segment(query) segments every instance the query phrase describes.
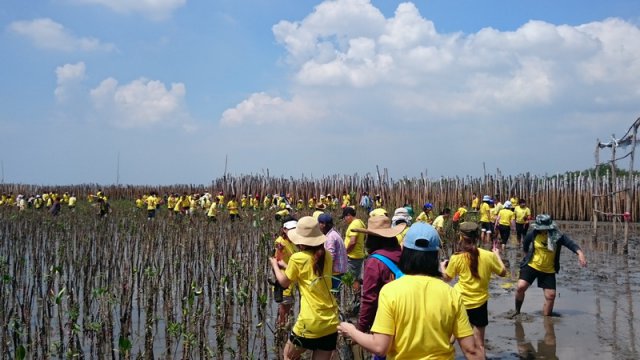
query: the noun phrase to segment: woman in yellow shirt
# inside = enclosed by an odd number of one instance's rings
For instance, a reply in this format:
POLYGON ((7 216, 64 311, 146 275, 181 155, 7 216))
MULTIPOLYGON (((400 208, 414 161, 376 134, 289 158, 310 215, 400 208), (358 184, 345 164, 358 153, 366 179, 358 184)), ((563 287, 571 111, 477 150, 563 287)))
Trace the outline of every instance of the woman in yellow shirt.
POLYGON ((307 215, 298 221, 296 229, 289 230, 288 236, 295 245, 301 250, 291 256, 284 273, 280 267, 276 258, 269 259, 279 284, 286 288, 292 283, 297 283, 301 295, 299 315, 284 349, 284 359, 297 359, 308 350, 312 350, 312 359, 323 360, 329 360, 336 347, 338 319, 338 306, 331 292, 332 262, 332 257, 327 255, 323 245, 326 239, 319 227, 316 219, 307 215))
POLYGON ((500 257, 498 248, 493 248, 493 253, 477 247, 479 225, 472 222, 462 222, 459 227, 461 252, 454 254, 449 261, 441 262, 441 270, 444 280, 448 282, 458 276, 458 281, 454 287, 461 295, 470 322, 473 327, 474 337, 479 348, 483 355, 485 351, 484 345, 485 328, 488 324, 488 312, 487 307, 489 295, 488 288, 492 273, 503 277, 508 273, 500 257))
MULTIPOLYGON (((504 250, 509 239, 511 233, 512 225, 515 220, 515 215, 513 207, 511 201, 506 201, 503 208, 498 211, 497 217, 495 221, 495 227, 499 232, 501 240, 501 246, 502 250, 504 250)), ((497 247, 497 240, 493 247, 497 247)))
POLYGON ((439 268, 438 254, 440 246, 440 240, 436 230, 430 225, 419 222, 411 226, 405 237, 399 266, 404 275, 385 285, 380 292, 378 307, 373 325, 370 333, 361 332, 352 324, 344 322, 339 325, 339 333, 351 338, 367 350, 379 356, 387 356, 387 359, 453 359, 456 351, 450 341, 451 336, 455 337, 467 359, 484 359, 474 340, 473 333, 460 294, 442 280, 439 268))

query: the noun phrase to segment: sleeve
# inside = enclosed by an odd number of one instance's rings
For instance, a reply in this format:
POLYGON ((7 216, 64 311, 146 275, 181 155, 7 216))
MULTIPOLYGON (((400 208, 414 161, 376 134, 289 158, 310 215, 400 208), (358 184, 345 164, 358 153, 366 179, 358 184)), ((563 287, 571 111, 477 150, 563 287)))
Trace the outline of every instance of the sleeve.
POLYGON ((337 258, 336 257, 336 241, 338 241, 337 239, 333 238, 329 238, 325 243, 325 250, 330 253, 333 259, 337 258))
POLYGON ((535 235, 536 231, 531 231, 527 233, 524 239, 522 244, 523 248, 523 250, 526 254, 529 250, 529 248, 535 237, 535 235))
POLYGON ((491 270, 493 273, 498 275, 501 274, 502 270, 503 270, 502 266, 496 257, 500 255, 497 255, 492 253, 491 256, 491 270))
POLYGON ((581 250, 580 246, 571 239, 565 234, 563 234, 560 243, 572 251, 572 252, 577 253, 578 250, 581 250))
POLYGON ((451 292, 454 296, 453 301, 455 313, 455 320, 454 325, 453 334, 456 339, 465 338, 463 337, 473 336, 473 330, 469 322, 467 313, 465 308, 462 302, 462 299, 458 292, 451 288, 451 292))
POLYGON ((297 282, 299 277, 300 268, 300 264, 297 257, 296 258, 295 254, 290 257, 290 258, 285 271, 285 274, 290 281, 293 282, 297 282))
POLYGON ((385 266, 376 259, 370 258, 365 261, 363 277, 361 304, 358 322, 358 327, 361 331, 368 332, 374 320, 378 306, 379 294, 383 283, 381 279, 383 275, 379 265, 385 266))
POLYGON ((393 307, 394 303, 389 292, 389 287, 384 287, 380 293, 378 303, 378 309, 375 315, 375 319, 372 327, 371 328, 371 332, 394 336, 396 327, 393 307))
POLYGON ((458 269, 458 264, 460 256, 456 255, 453 255, 450 259, 448 264, 445 270, 446 275, 450 278, 453 279, 457 276, 459 272, 458 269))

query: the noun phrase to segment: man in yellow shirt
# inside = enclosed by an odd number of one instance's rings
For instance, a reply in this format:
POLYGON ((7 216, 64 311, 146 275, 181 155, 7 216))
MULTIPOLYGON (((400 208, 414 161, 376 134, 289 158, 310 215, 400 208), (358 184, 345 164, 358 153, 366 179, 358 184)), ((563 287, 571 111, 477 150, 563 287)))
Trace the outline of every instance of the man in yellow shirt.
POLYGON ((151 194, 147 197, 146 202, 147 208, 148 220, 153 220, 151 219, 155 218, 156 212, 157 207, 159 202, 158 198, 155 192, 151 192, 151 194))
POLYGON ((479 210, 479 199, 476 193, 474 192, 472 195, 472 197, 471 208, 476 211, 479 210))
POLYGON ((72 193, 70 197, 69 198, 68 202, 68 206, 71 210, 75 210, 77 203, 77 198, 75 194, 76 193, 72 193))
POLYGON ((492 201, 489 195, 484 195, 482 199, 482 204, 480 205, 479 214, 480 218, 479 219, 482 231, 481 236, 481 240, 483 244, 487 244, 492 237, 493 229, 493 225, 491 222, 490 214, 492 201))
POLYGON ((520 265, 520 273, 515 296, 515 315, 519 314, 525 297, 525 292, 536 278, 538 287, 543 289, 545 300, 542 311, 544 316, 551 316, 556 296, 556 279, 555 274, 560 270, 560 250, 563 245, 577 255, 580 266, 584 267, 588 264, 580 247, 567 236, 559 231, 557 225, 552 219, 550 215, 541 214, 536 216, 535 221, 532 225, 533 230, 528 233, 523 242, 523 250, 526 255, 520 265))
MULTIPOLYGON (((511 201, 506 201, 503 208, 499 211, 497 217, 495 221, 494 228, 497 229, 500 235, 501 249, 504 251, 510 236, 512 227, 515 221, 515 215, 511 201)), ((496 248, 497 246, 497 241, 493 247, 496 248)))
POLYGON ((433 214, 433 205, 430 203, 425 203, 423 206, 423 210, 418 216, 416 219, 417 222, 423 222, 428 224, 432 224, 435 217, 433 214))
POLYGON ((515 215, 516 229, 516 235, 519 246, 521 244, 522 240, 526 234, 529 226, 529 222, 531 219, 531 210, 527 207, 525 199, 520 199, 518 206, 516 206, 514 211, 515 215))
POLYGON ((232 194, 230 201, 227 204, 227 209, 229 212, 231 222, 232 221, 234 221, 239 218, 239 214, 238 203, 235 198, 235 194, 232 194))
POLYGON ((348 263, 348 269, 354 276, 354 289, 359 296, 360 292, 360 287, 362 267, 365 256, 365 240, 366 234, 362 232, 357 232, 353 229, 366 229, 364 222, 356 217, 356 210, 350 206, 343 209, 342 218, 348 226, 344 238, 345 247, 347 251, 348 263))

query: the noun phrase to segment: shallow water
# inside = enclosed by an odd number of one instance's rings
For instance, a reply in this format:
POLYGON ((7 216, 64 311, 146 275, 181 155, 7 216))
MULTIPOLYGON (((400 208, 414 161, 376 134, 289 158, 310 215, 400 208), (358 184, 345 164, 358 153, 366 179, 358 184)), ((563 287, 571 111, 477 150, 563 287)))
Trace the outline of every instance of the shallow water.
MULTIPOLYGON (((560 226, 569 236, 581 246, 588 260, 588 266, 581 269, 575 255, 566 249, 561 252, 561 272, 557 275, 557 296, 552 317, 544 317, 541 312, 544 299, 542 291, 535 283, 527 290, 521 316, 511 318, 514 306, 514 289, 517 278, 517 267, 522 253, 511 243, 504 256, 511 262, 511 278, 502 279, 497 278, 492 281, 489 305, 490 323, 486 331, 487 356, 492 359, 640 359, 639 338, 640 318, 634 315, 640 309, 640 297, 636 296, 640 290, 640 280, 638 254, 639 234, 637 225, 632 227, 628 255, 619 254, 611 249, 612 239, 622 240, 622 230, 613 238, 609 229, 601 229, 597 242, 593 241, 589 223, 567 223, 560 226)), ((458 358, 463 358, 458 350, 458 358)))

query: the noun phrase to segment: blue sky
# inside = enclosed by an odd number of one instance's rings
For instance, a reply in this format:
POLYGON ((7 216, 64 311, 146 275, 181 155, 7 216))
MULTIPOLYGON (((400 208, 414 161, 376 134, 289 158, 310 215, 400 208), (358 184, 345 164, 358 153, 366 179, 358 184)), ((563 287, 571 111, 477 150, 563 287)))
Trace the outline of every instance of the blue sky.
POLYGON ((613 133, 621 137, 640 113, 640 2, 633 0, 585 1, 369 1, 365 0, 301 1, 286 0, 226 1, 161 0, 155 1, 99 0, 5 0, 0 11, 0 157, 4 170, 4 181, 36 184, 115 183, 119 160, 120 183, 137 184, 206 183, 223 174, 226 156, 230 174, 264 173, 296 177, 375 172, 376 165, 389 169, 391 177, 416 176, 426 171, 429 177, 481 175, 483 161, 490 172, 547 174, 592 167, 596 138, 608 141, 613 133))

